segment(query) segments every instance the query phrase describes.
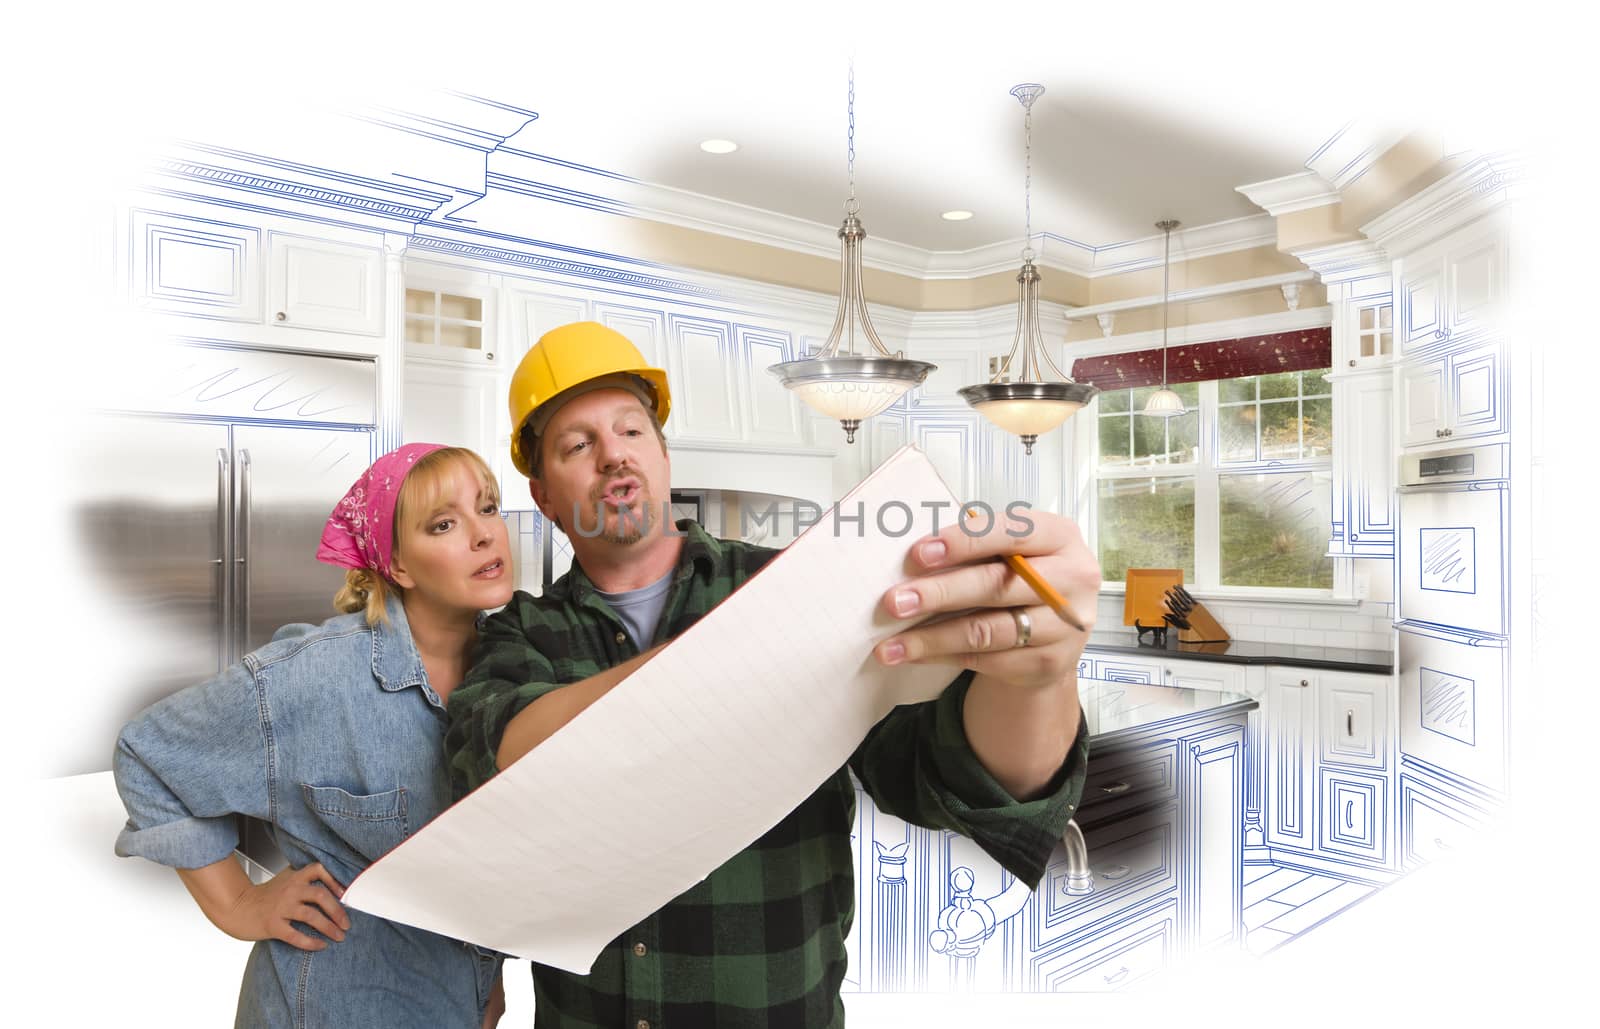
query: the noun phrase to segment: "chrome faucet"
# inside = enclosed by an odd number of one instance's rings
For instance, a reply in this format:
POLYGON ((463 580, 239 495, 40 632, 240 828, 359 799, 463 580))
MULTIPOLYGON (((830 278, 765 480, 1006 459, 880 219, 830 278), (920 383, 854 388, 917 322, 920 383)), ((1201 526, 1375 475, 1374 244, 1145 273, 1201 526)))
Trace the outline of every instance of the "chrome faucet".
POLYGON ((1090 868, 1086 843, 1080 829, 1075 820, 1069 820, 1062 838, 1062 842, 1065 850, 1067 870, 1063 882, 1064 892, 1069 895, 1082 895, 1091 893, 1094 887, 1093 874, 1090 868))

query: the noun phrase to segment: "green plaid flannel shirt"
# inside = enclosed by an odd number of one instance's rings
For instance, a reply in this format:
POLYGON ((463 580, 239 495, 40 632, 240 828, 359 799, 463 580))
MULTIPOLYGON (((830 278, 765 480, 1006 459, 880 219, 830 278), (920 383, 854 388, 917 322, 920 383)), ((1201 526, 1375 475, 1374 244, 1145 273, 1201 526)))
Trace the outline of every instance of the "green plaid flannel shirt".
MULTIPOLYGON (((856 797, 849 771, 842 767, 781 822, 702 881, 609 944, 587 976, 533 965, 538 1029, 712 1029, 716 1027, 832 1027, 845 1022, 840 994, 855 896, 851 837, 856 797)), ((1018 803, 979 765, 965 737, 960 713, 973 673, 964 671, 937 700, 897 708, 873 728, 848 763, 877 808, 921 827, 952 830, 973 839, 1012 874, 1037 888, 1052 850, 1081 798, 1087 766, 1087 730, 1081 732, 1046 796, 1018 803)), ((577 565, 538 599, 519 591, 508 606, 488 619, 475 663, 448 701, 450 724, 445 746, 458 797, 495 775, 497 748, 510 718, 544 693, 598 673, 638 653, 621 622, 577 565)), ((779 552, 710 536, 697 523, 683 521, 687 536, 656 634, 656 643, 678 636, 725 598, 779 552)), ((650 839, 615 841, 650 861, 650 839)))

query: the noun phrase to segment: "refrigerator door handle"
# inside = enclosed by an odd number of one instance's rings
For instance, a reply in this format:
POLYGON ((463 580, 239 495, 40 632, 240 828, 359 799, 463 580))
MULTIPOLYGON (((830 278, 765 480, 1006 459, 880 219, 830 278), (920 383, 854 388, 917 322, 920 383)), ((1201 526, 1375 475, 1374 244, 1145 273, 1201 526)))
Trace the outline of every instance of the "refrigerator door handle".
POLYGON ((223 671, 234 659, 231 637, 227 627, 231 624, 230 600, 232 595, 228 587, 227 548, 227 517, 230 495, 230 462, 227 448, 217 448, 217 555, 211 562, 216 567, 217 590, 217 673, 223 671))
POLYGON ((237 637, 240 658, 251 650, 251 599, 252 595, 251 570, 252 466, 250 452, 246 447, 239 450, 240 479, 239 532, 236 544, 236 565, 240 572, 238 597, 236 605, 239 612, 239 629, 237 637))

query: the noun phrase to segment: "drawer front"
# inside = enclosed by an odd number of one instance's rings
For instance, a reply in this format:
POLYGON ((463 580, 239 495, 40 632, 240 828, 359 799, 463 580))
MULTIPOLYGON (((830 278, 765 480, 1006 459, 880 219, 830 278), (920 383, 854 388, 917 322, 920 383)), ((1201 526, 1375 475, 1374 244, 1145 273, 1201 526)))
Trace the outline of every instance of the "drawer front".
POLYGON ((1400 776, 1400 797, 1402 836, 1401 862, 1404 868, 1410 869, 1449 854, 1469 844, 1482 830, 1482 815, 1434 788, 1407 775, 1400 776))
POLYGON ((1067 868, 1057 852, 1028 911, 1032 920, 1032 949, 1038 950, 1085 931, 1177 887, 1176 805, 1170 806, 1136 815, 1085 833, 1093 889, 1087 894, 1069 894, 1067 868))
POLYGON ((1136 659, 1113 658, 1096 658, 1096 678, 1112 682, 1154 685, 1161 685, 1163 681, 1162 670, 1160 664, 1136 659))
POLYGON ((1319 801, 1319 848, 1327 853, 1347 855, 1380 862, 1388 858, 1388 782, 1382 777, 1353 772, 1323 769, 1319 801))
POLYGON ((1177 743, 1169 741, 1162 742, 1111 754, 1098 759, 1091 754, 1083 796, 1076 817, 1080 826, 1086 827, 1103 822, 1124 812, 1174 801, 1177 794, 1177 743))
POLYGON ((1387 680, 1372 684, 1326 678, 1321 685, 1319 703, 1321 758, 1324 762, 1380 768, 1386 767, 1388 730, 1384 701, 1387 680))
POLYGON ((1109 928, 1103 933, 1036 959, 1032 989, 1041 992, 1107 992, 1124 988, 1162 970, 1176 950, 1177 932, 1177 902, 1169 900, 1143 914, 1109 928))

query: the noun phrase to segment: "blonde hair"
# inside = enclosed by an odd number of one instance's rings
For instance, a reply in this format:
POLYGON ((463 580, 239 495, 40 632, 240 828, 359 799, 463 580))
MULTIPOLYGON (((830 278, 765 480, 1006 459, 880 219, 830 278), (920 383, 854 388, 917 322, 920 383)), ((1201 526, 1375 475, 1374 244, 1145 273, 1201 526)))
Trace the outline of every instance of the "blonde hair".
MULTIPOLYGON (((483 459, 469 448, 446 447, 427 454, 412 466, 401 486, 390 531, 395 532, 391 555, 396 558, 400 555, 400 535, 395 528, 405 524, 411 510, 432 511, 444 499, 452 474, 461 464, 465 464, 497 505, 500 501, 500 492, 497 480, 483 459)), ((387 581, 372 568, 347 569, 345 585, 336 593, 333 604, 340 613, 364 612, 369 627, 387 622, 386 606, 389 593, 403 594, 403 588, 387 581)))

